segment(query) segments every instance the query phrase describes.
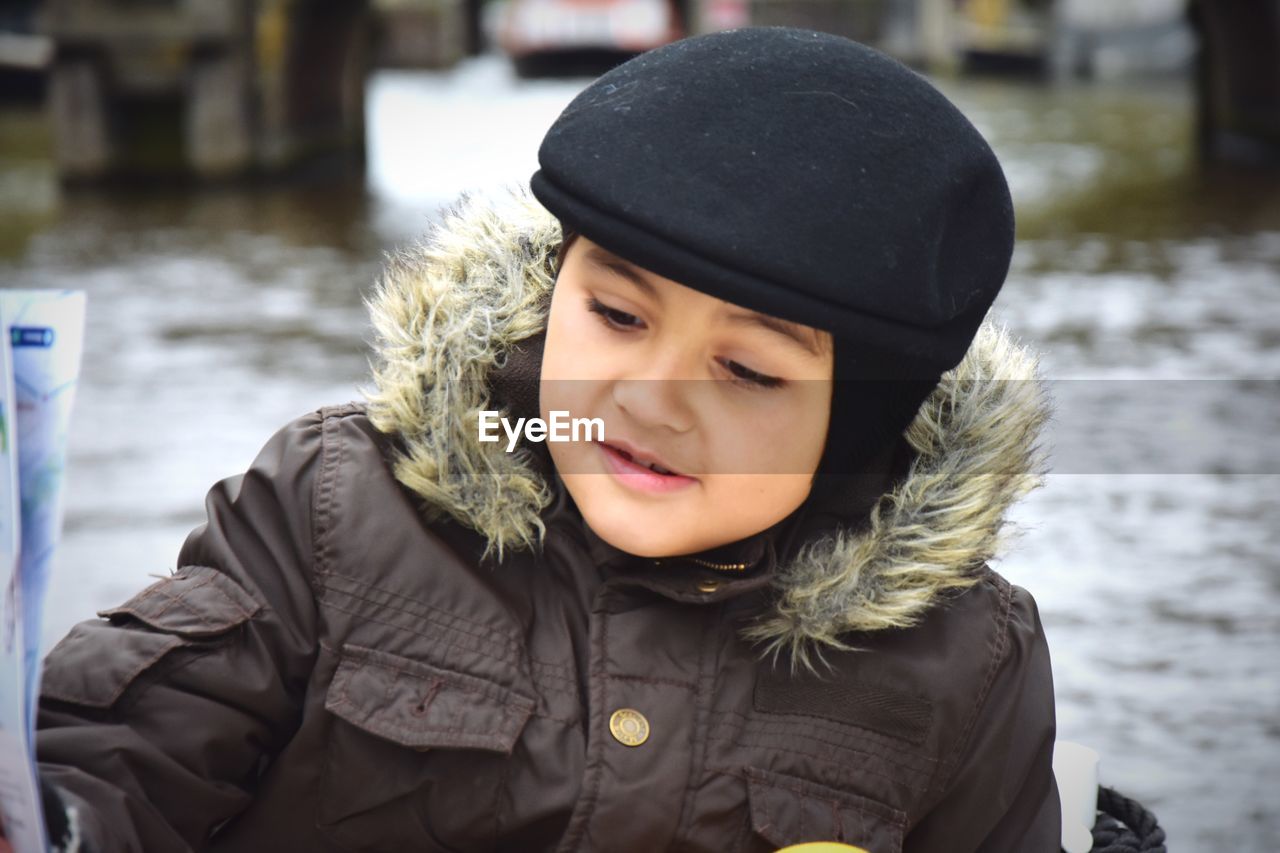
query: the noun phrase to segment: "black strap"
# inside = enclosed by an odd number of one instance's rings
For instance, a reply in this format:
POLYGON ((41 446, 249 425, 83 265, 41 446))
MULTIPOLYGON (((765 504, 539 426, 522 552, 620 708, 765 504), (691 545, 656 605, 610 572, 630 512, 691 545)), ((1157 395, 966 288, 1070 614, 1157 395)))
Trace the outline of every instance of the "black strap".
POLYGON ((1160 828, 1154 815, 1137 802, 1126 797, 1111 788, 1100 786, 1097 805, 1099 815, 1092 830, 1093 842, 1091 853, 1132 853, 1139 850, 1145 853, 1166 853, 1164 830, 1160 828))

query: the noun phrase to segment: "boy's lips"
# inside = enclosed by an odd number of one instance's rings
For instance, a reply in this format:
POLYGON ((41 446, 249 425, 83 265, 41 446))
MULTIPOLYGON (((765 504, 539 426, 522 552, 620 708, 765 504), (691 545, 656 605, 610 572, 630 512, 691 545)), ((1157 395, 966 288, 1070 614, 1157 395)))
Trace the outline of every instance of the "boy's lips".
POLYGON ((617 451, 628 461, 650 469, 659 469, 657 473, 668 476, 679 476, 686 477, 659 456, 623 440, 611 439, 608 442, 599 442, 606 447, 617 451))
POLYGON ((660 473, 634 460, 628 451, 618 447, 612 440, 608 443, 596 442, 601 451, 606 468, 625 486, 636 491, 653 494, 668 493, 684 489, 697 483, 695 478, 673 473, 666 474, 660 473))

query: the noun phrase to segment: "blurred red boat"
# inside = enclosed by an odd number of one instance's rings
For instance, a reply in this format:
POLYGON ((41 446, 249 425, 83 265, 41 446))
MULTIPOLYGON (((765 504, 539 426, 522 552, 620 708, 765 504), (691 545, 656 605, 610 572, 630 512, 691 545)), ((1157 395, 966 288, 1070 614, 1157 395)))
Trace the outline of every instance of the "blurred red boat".
POLYGON ((510 0, 498 20, 497 39, 499 47, 512 58, 520 76, 543 76, 584 74, 595 75, 634 55, 684 37, 688 32, 687 0, 510 0))

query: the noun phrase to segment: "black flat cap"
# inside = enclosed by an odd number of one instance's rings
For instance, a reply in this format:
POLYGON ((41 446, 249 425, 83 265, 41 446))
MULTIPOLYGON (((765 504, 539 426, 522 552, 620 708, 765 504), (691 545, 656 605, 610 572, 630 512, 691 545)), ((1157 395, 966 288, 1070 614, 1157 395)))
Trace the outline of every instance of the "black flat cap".
POLYGON ((727 301, 830 331, 845 364, 844 375, 935 377, 959 362, 1007 274, 1014 238, 1014 213, 1004 173, 988 144, 958 109, 919 73, 873 48, 839 36, 790 27, 750 27, 687 38, 639 55, 597 78, 566 107, 541 142, 531 191, 562 223, 634 264, 727 301))

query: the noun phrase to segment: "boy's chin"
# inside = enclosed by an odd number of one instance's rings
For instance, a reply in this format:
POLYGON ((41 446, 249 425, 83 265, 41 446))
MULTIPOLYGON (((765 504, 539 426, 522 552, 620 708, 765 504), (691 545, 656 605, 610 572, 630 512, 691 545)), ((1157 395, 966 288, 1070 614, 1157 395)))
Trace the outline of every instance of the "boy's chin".
POLYGON ((587 523, 598 537, 619 550, 641 557, 658 558, 680 553, 680 537, 671 535, 669 519, 665 525, 661 520, 638 517, 635 513, 591 512, 584 510, 583 515, 587 523))
POLYGON ((709 500, 701 487, 651 500, 629 494, 609 478, 593 475, 571 475, 561 475, 586 523, 598 537, 619 550, 644 558, 662 558, 701 552, 754 534, 768 527, 768 522, 752 526, 738 511, 725 508, 722 501, 709 500))
POLYGON ((573 496, 586 522, 598 537, 619 550, 644 558, 660 558, 691 551, 691 531, 680 531, 679 523, 697 509, 688 505, 678 506, 678 500, 668 505, 647 505, 610 494, 608 489, 598 491, 587 489, 585 494, 573 496))

